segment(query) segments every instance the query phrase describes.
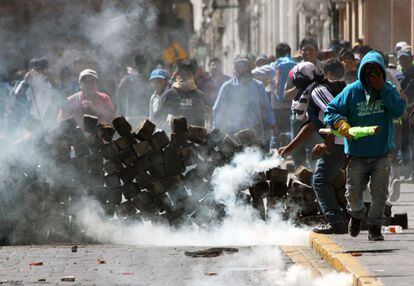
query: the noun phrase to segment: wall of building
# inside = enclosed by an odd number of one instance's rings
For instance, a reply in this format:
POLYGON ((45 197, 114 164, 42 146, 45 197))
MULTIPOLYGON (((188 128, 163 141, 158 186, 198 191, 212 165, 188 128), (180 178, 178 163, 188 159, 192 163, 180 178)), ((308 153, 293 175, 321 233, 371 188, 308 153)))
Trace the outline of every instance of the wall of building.
POLYGON ((210 57, 218 56, 224 61, 227 72, 231 72, 233 59, 235 55, 242 53, 249 53, 255 55, 265 54, 267 55, 274 54, 276 45, 281 42, 286 42, 291 46, 293 51, 298 49, 300 39, 306 36, 312 36, 316 38, 322 48, 327 48, 332 38, 332 22, 329 16, 330 0, 324 0, 244 0, 192 0, 194 8, 194 24, 196 28, 197 40, 193 40, 195 55, 201 63, 206 63, 210 57), (197 47, 201 46, 208 50, 207 55, 197 52, 197 47))
POLYGON ((360 38, 364 39, 365 44, 369 44, 372 48, 381 50, 388 53, 392 52, 396 43, 400 41, 405 41, 414 45, 414 0, 337 0, 337 7, 340 16, 338 20, 339 32, 338 36, 343 38, 353 44, 360 38))

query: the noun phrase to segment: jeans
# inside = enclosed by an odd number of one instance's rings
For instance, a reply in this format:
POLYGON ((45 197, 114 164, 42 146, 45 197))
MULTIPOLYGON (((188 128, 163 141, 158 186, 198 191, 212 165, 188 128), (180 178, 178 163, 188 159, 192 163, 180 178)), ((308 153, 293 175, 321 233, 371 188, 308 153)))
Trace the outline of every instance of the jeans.
MULTIPOLYGON (((306 167, 306 161, 308 160, 310 166, 312 161, 311 156, 312 150, 315 145, 322 142, 322 140, 318 134, 314 133, 306 142, 299 145, 292 153, 292 157, 296 168, 302 165, 306 167)), ((302 121, 291 119, 291 129, 292 141, 301 129, 303 125, 306 121, 302 121)))
POLYGON ((387 155, 382 157, 364 158, 351 157, 347 169, 347 182, 346 187, 347 209, 352 218, 358 219, 362 219, 366 212, 363 200, 363 191, 366 190, 368 182, 370 181, 370 186, 371 206, 368 215, 368 223, 372 225, 382 225, 385 203, 388 197, 388 189, 390 170, 390 156, 387 155))
POLYGON ((340 223, 346 221, 345 213, 340 207, 337 200, 335 190, 333 186, 333 182, 338 175, 345 162, 346 158, 343 145, 339 145, 333 144, 329 150, 329 154, 325 153, 316 163, 316 169, 313 178, 313 188, 321 209, 326 219, 330 223, 340 223))

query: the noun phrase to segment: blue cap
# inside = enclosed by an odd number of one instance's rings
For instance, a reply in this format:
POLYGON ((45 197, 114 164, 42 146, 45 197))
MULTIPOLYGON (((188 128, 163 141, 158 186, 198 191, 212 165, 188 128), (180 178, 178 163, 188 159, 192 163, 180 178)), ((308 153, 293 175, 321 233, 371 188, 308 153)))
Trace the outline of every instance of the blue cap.
POLYGON ((150 79, 151 80, 158 78, 161 79, 166 79, 168 78, 168 74, 166 70, 164 69, 155 69, 151 72, 150 79))

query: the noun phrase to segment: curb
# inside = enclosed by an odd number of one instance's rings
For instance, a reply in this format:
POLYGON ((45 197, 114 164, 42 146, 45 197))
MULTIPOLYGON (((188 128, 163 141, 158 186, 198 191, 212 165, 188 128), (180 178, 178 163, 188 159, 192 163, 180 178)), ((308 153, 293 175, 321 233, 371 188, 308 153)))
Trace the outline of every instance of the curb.
POLYGON ((346 253, 344 249, 330 238, 329 235, 319 234, 311 232, 310 237, 310 246, 326 261, 336 270, 340 272, 345 272, 353 274, 353 286, 383 286, 383 284, 377 279, 361 265, 360 261, 349 253, 346 253))

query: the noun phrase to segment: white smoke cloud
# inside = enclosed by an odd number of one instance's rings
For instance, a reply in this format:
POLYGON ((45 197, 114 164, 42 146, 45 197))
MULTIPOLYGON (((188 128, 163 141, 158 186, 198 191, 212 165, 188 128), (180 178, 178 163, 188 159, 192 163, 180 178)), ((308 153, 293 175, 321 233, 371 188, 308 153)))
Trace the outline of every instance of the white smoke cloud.
POLYGON ((139 223, 126 225, 116 219, 110 220, 104 217, 103 212, 96 202, 84 200, 79 212, 78 217, 87 234, 101 242, 145 246, 234 246, 238 247, 251 246, 259 246, 246 254, 245 252, 229 255, 230 258, 219 261, 215 267, 220 270, 215 277, 204 276, 202 267, 194 271, 194 279, 184 285, 243 285, 250 280, 240 279, 232 273, 245 268, 256 268, 261 271, 254 271, 249 278, 253 285, 307 286, 320 285, 336 285, 343 286, 352 285, 352 275, 334 273, 321 277, 313 277, 309 270, 296 265, 287 268, 280 250, 277 246, 284 245, 308 245, 309 229, 294 226, 290 223, 281 219, 277 214, 271 216, 270 220, 264 221, 258 219, 254 209, 249 206, 241 206, 234 203, 235 193, 239 188, 252 180, 254 175, 258 171, 265 171, 280 164, 280 160, 276 157, 267 158, 256 149, 247 149, 242 153, 237 155, 229 165, 216 169, 212 182, 215 189, 216 198, 225 202, 229 206, 228 215, 222 223, 208 229, 200 228, 196 226, 177 229, 163 225, 147 223, 139 223))

